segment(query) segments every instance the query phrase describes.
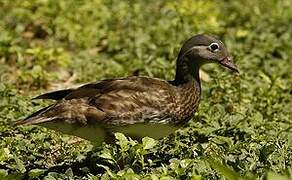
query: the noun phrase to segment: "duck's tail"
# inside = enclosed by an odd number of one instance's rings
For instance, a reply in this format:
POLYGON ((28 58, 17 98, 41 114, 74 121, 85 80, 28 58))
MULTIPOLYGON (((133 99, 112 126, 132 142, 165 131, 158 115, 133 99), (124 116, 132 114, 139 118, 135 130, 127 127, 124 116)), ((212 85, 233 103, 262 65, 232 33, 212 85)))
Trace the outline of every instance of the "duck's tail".
POLYGON ((36 112, 32 114, 26 118, 25 119, 21 119, 15 122, 14 125, 18 126, 19 125, 29 125, 38 124, 54 120, 56 118, 45 116, 43 115, 54 105, 49 105, 51 106, 48 106, 39 110, 36 112))

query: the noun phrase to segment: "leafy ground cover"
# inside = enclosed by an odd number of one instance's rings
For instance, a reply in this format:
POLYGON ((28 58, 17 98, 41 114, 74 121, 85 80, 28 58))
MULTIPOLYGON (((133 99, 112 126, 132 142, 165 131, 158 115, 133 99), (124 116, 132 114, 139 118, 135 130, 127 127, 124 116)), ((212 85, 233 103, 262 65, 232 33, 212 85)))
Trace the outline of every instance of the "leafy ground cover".
POLYGON ((291 131, 292 107, 292 66, 291 62, 292 34, 292 0, 236 0, 215 1, 207 0, 158 1, 80 0, 57 1, 51 0, 1 0, 0 5, 0 173, 0 179, 155 179, 292 179, 292 135, 291 131), (12 125, 13 121, 26 116, 50 102, 44 101, 31 101, 30 99, 39 93, 53 89, 105 78, 125 76, 138 69, 142 75, 171 79, 174 74, 175 58, 183 41, 197 33, 215 34, 226 43, 240 69, 240 75, 235 75, 217 65, 208 65, 203 68, 211 80, 202 82, 203 90, 203 98, 198 112, 185 128, 159 141, 144 137, 142 144, 116 133, 117 143, 96 148, 86 141, 78 138, 64 135, 38 126, 16 127, 12 125))

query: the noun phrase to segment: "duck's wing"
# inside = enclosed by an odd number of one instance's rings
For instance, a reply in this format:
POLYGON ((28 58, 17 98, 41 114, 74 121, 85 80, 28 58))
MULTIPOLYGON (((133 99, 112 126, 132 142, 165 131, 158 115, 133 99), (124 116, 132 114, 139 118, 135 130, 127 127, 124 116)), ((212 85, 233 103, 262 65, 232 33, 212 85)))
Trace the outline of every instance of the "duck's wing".
POLYGON ((107 80, 100 81, 93 83, 89 83, 81 86, 77 88, 64 89, 50 92, 42 94, 38 96, 33 98, 33 100, 38 99, 45 99, 60 100, 65 98, 68 99, 79 98, 85 96, 92 96, 99 92, 99 90, 106 89, 114 84, 116 84, 115 81, 118 80, 123 80, 121 79, 109 79, 107 80))
POLYGON ((168 121, 171 114, 171 109, 175 109, 175 95, 172 85, 165 81, 157 79, 142 77, 134 77, 127 77, 129 78, 107 80, 101 81, 97 83, 87 84, 76 89, 70 89, 53 92, 41 95, 39 98, 62 99, 54 104, 40 110, 23 120, 17 122, 16 124, 36 124, 60 121, 73 124, 89 124, 93 123, 118 124, 133 124, 138 122, 153 121, 168 121))

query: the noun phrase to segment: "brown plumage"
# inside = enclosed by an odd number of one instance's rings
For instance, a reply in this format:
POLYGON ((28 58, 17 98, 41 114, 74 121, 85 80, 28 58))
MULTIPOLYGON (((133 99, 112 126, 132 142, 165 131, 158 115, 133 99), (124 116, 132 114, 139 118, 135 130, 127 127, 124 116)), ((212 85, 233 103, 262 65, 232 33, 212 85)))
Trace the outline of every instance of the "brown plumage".
POLYGON ((52 92, 41 95, 34 99, 50 99, 57 100, 57 102, 34 113, 25 119, 15 123, 21 125, 39 124, 69 134, 75 135, 93 141, 100 143, 109 139, 114 132, 122 132, 131 137, 139 139, 146 135, 155 138, 160 138, 169 134, 178 128, 192 117, 199 104, 201 91, 199 75, 199 69, 201 65, 211 62, 217 62, 237 72, 237 69, 231 60, 228 52, 222 42, 210 36, 204 35, 196 35, 185 42, 178 56, 176 74, 174 81, 167 81, 155 78, 135 76, 123 78, 103 80, 95 83, 87 84, 75 89, 69 89, 52 92))

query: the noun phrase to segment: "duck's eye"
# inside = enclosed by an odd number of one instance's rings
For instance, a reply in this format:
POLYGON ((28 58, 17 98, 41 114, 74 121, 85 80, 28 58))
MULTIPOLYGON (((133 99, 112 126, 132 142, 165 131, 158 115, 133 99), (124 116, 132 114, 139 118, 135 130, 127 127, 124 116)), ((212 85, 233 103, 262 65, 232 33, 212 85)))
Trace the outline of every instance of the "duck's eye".
POLYGON ((210 50, 214 52, 218 51, 219 49, 219 44, 217 43, 211 43, 209 46, 210 50))

